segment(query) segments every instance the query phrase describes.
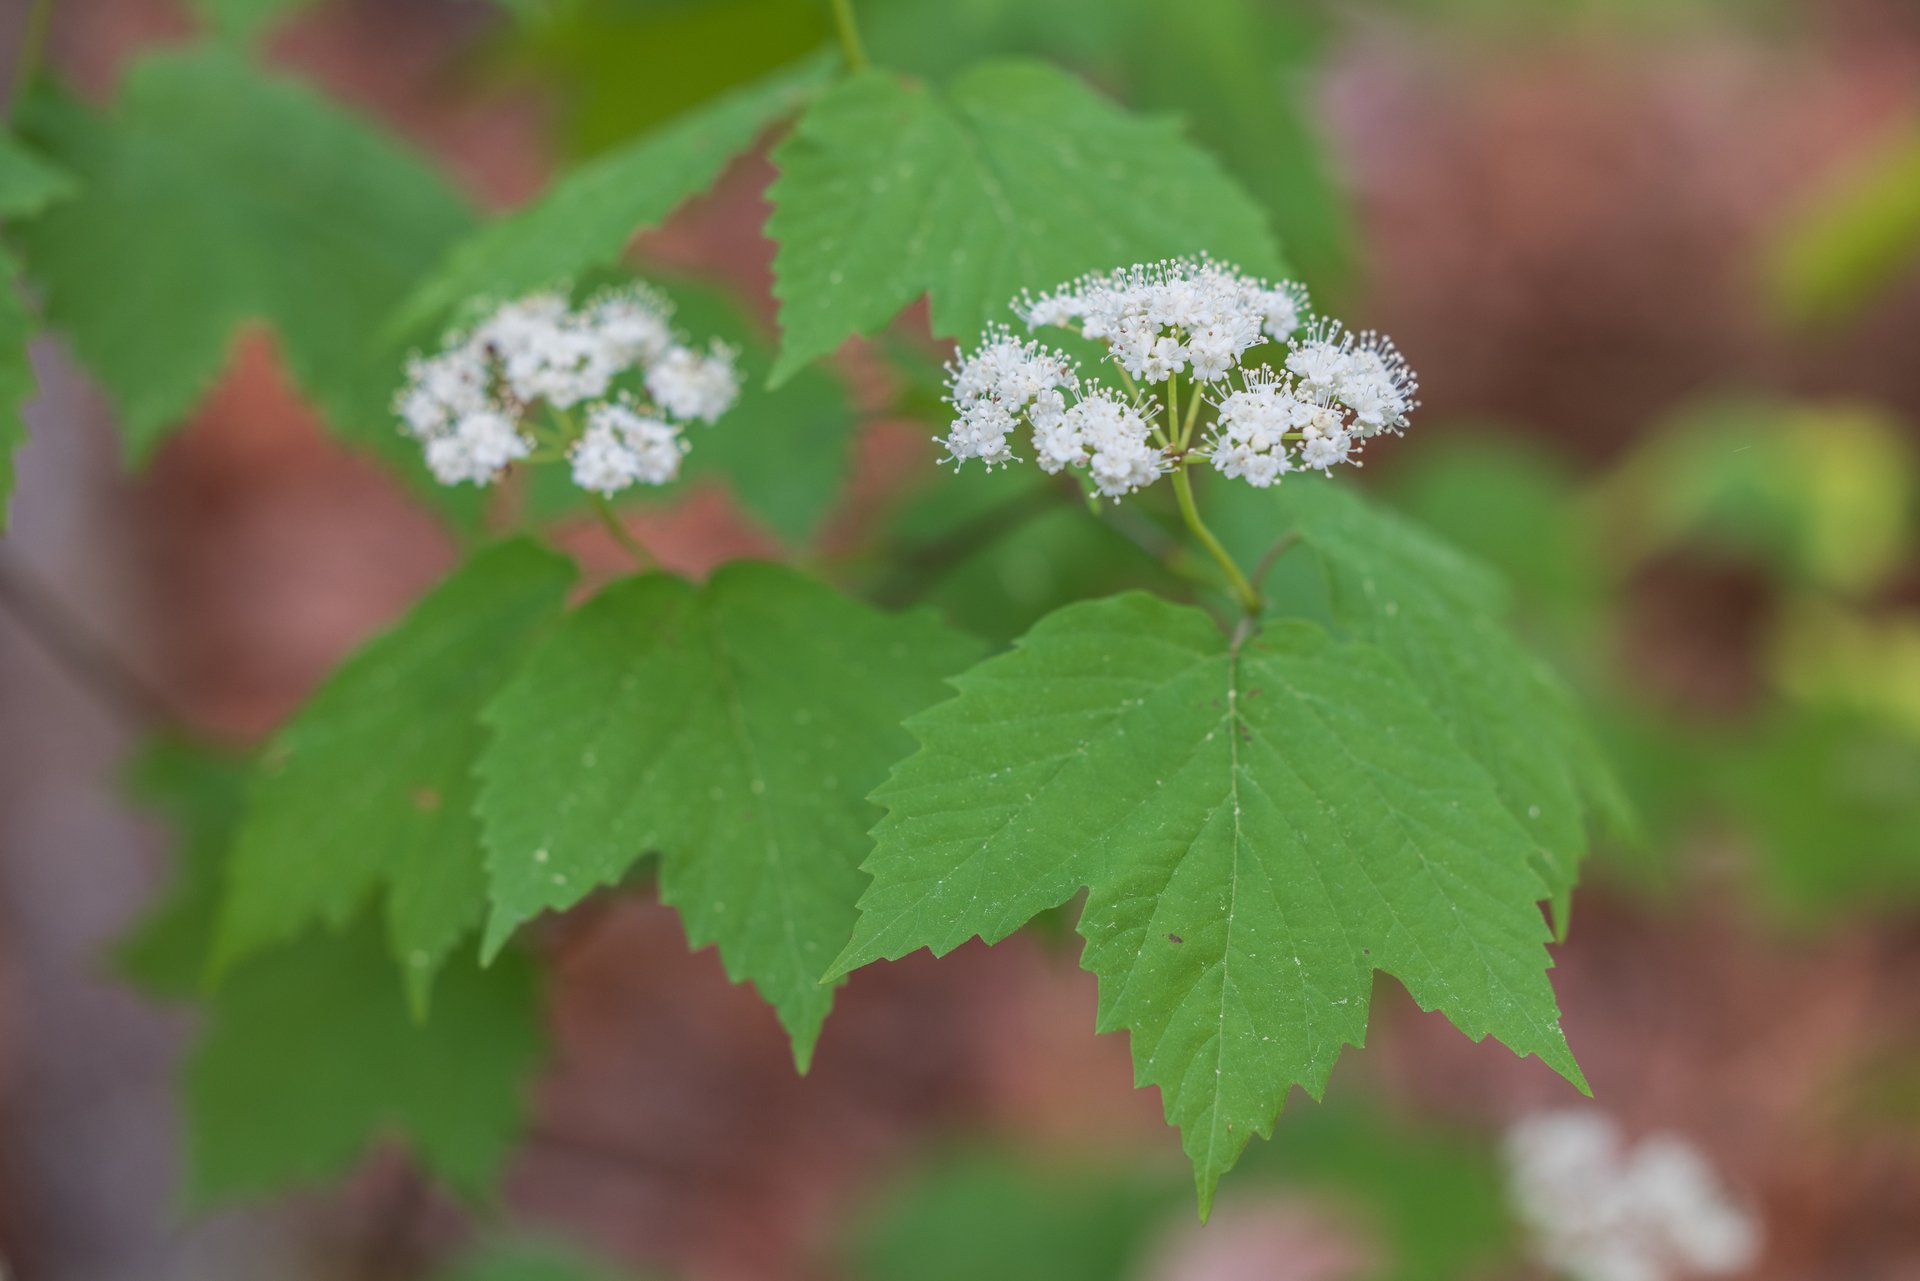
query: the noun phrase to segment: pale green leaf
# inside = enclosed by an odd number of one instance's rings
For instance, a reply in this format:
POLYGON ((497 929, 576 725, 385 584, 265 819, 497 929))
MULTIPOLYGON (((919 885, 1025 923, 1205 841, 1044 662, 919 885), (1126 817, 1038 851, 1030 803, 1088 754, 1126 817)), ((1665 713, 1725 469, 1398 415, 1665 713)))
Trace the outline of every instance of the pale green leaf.
POLYGON ((377 892, 383 900, 388 940, 422 1006, 435 974, 460 939, 478 926, 485 909, 485 883, 471 771, 484 739, 478 709, 502 687, 540 634, 558 619, 574 573, 571 562, 524 539, 488 548, 442 583, 392 629, 369 643, 340 667, 263 755, 229 875, 230 887, 221 923, 219 953, 227 961, 296 934, 317 920, 341 927, 377 892))
POLYGON ((1236 648, 1203 612, 1135 593, 1067 607, 1039 623, 1009 654, 990 659, 953 681, 960 693, 908 723, 921 746, 874 795, 889 811, 878 827, 854 939, 828 975, 925 947, 940 955, 977 935, 991 944, 1086 887, 1083 964, 1100 976, 1099 1028, 1131 1030, 1137 1084, 1156 1085, 1192 1160, 1203 1214, 1219 1178, 1255 1134, 1267 1135, 1292 1085, 1318 1096, 1343 1045, 1363 1041, 1374 969, 1397 977, 1423 1009, 1439 1009, 1475 1040, 1489 1034, 1582 1083, 1558 1026, 1532 841, 1393 660, 1368 643, 1334 640, 1309 623, 1274 624, 1236 648))
POLYGON ((117 404, 132 455, 145 456, 166 431, 192 410, 224 366, 237 331, 250 321, 268 322, 297 381, 343 432, 396 448, 402 443, 386 407, 398 380, 398 361, 369 338, 419 272, 472 221, 462 201, 433 169, 378 130, 300 85, 266 76, 227 51, 193 49, 148 55, 133 65, 110 116, 97 117, 74 101, 48 96, 34 101, 23 126, 28 138, 81 180, 81 192, 57 211, 15 230, 29 277, 46 289, 48 324, 61 332, 117 404))
POLYGON ((393 334, 410 338, 472 298, 511 298, 617 262, 635 233, 661 221, 686 199, 709 186, 729 161, 747 149, 761 133, 804 103, 828 77, 830 62, 812 58, 750 86, 729 93, 647 135, 601 155, 561 178, 534 204, 485 226, 455 245, 436 271, 406 299, 388 328, 393 334))
POLYGON ((228 978, 208 1004, 206 1032, 186 1064, 184 1082, 190 1193, 196 1204, 337 1178, 377 1139, 400 1138, 426 1168, 470 1200, 489 1198, 522 1120, 527 1082, 542 1053, 533 970, 517 955, 482 971, 468 959, 446 967, 429 1020, 411 1019, 385 947, 371 921, 343 934, 316 934, 248 960, 228 978))
POLYGON ((941 696, 941 679, 977 656, 977 645, 926 615, 886 615, 782 567, 744 562, 724 568, 703 588, 660 574, 618 582, 572 616, 535 654, 484 715, 494 734, 478 765, 493 909, 488 947, 541 910, 568 908, 599 885, 615 883, 644 853, 661 854, 660 895, 680 911, 692 945, 716 943, 730 978, 751 980, 776 1011, 804 1068, 834 995, 820 973, 850 935, 874 809, 865 797, 910 744, 900 721, 941 696))
POLYGON ((1045 289, 1081 273, 1179 254, 1209 252, 1257 272, 1279 271, 1279 257, 1261 212, 1170 120, 1132 117, 1069 75, 1040 64, 1005 62, 976 66, 943 90, 911 86, 876 70, 853 75, 812 104, 774 156, 781 173, 770 191, 775 207, 767 229, 779 246, 774 269, 784 342, 775 381, 857 334, 871 334, 923 293, 930 297, 932 328, 937 335, 970 337, 989 321, 1007 317, 1007 303, 1024 289, 1045 289))

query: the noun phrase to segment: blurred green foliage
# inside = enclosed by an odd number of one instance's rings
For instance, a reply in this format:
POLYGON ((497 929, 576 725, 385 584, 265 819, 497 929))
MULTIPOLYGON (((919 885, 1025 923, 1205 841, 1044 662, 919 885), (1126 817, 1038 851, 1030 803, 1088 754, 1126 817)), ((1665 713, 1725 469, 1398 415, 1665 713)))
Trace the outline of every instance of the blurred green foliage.
POLYGON ((1816 188, 1778 233, 1767 266, 1770 295, 1777 314, 1790 323, 1808 326, 1830 326, 1849 319, 1903 280, 1910 279, 1920 260, 1920 123, 1907 125, 1835 177, 1816 188))
POLYGON ((501 1240, 483 1243, 436 1277, 434 1281, 616 1281, 627 1274, 589 1258, 576 1249, 554 1242, 531 1240, 501 1240))
MULTIPOLYGON (((1317 289, 1335 290, 1352 270, 1351 220, 1334 178, 1312 110, 1313 73, 1329 26, 1319 6, 1262 4, 1251 0, 1199 0, 1172 7, 1153 0, 867 0, 859 6, 861 25, 876 63, 941 82, 973 63, 1000 56, 1035 56, 1072 67, 1142 111, 1183 116, 1197 142, 1216 155, 1267 209, 1296 270, 1317 289)), ((832 39, 828 5, 787 0, 564 0, 503 40, 491 62, 508 74, 533 77, 560 100, 563 144, 574 154, 592 155, 665 121, 721 91, 789 62, 832 39), (721 42, 729 56, 711 56, 721 42)))
MULTIPOLYGON (((852 1241, 858 1281, 1117 1281, 1144 1276, 1154 1247, 1188 1221, 1182 1172, 1110 1157, 1097 1163, 1036 1160, 1002 1148, 958 1151, 917 1171, 877 1203, 852 1241)), ((1514 1242, 1494 1151, 1481 1139, 1414 1126, 1383 1111, 1378 1102, 1350 1097, 1343 1102, 1288 1113, 1272 1139, 1250 1152, 1232 1197, 1244 1207, 1284 1194, 1318 1201, 1365 1235, 1379 1262, 1366 1281, 1450 1281, 1484 1272, 1509 1258, 1514 1242)))
POLYGON ((1896 603, 1898 575, 1913 568, 1920 471, 1902 430, 1880 412, 1854 405, 1743 400, 1710 401, 1672 415, 1621 463, 1585 483, 1534 445, 1515 439, 1460 441, 1418 449, 1393 473, 1388 493, 1410 513, 1502 570, 1514 586, 1521 616, 1577 683, 1645 830, 1639 848, 1616 848, 1612 869, 1652 883, 1673 879, 1694 839, 1711 831, 1732 832, 1747 852, 1758 899, 1777 920, 1805 925, 1911 909, 1920 899, 1920 611, 1896 603), (1678 562, 1742 566, 1760 578, 1771 598, 1756 654, 1725 654, 1723 662, 1756 662, 1765 682, 1754 704, 1720 720, 1682 713, 1655 700, 1618 651, 1639 575, 1646 565, 1678 562))

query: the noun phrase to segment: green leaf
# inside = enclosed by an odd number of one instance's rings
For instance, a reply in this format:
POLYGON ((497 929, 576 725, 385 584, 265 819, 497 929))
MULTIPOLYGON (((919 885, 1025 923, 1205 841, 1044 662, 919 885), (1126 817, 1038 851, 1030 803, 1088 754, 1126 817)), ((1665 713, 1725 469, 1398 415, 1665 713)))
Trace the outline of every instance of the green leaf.
POLYGON ((781 174, 770 190, 775 207, 767 229, 779 246, 774 268, 784 347, 772 375, 777 382, 855 334, 871 334, 924 292, 936 335, 972 336, 1024 289, 1046 289, 1083 272, 1185 253, 1210 252, 1257 272, 1278 272, 1281 263, 1260 209, 1168 120, 1130 116, 1070 76, 1041 64, 1006 62, 976 66, 943 91, 913 87, 877 70, 850 76, 810 106, 774 157, 781 174))
POLYGON ((1514 589, 1520 610, 1585 638, 1596 628, 1608 582, 1597 552, 1592 523, 1569 463, 1520 437, 1477 437, 1450 432, 1447 439, 1417 450, 1391 474, 1388 487, 1394 506, 1418 524, 1501 574, 1514 589))
POLYGON ((804 103, 828 77, 831 63, 818 57, 795 65, 751 86, 730 93, 644 137, 606 153, 560 179, 535 204, 485 226, 455 245, 436 271, 407 298, 387 327, 391 334, 411 338, 472 297, 509 298, 618 261, 635 233, 662 220, 687 198, 711 185, 728 161, 746 149, 764 131, 804 103))
POLYGON ((1141 1255, 1149 1235, 1159 1228, 1167 1192, 1158 1179, 1116 1176, 1110 1169, 1071 1168, 1017 1161, 1008 1155, 984 1152, 961 1154, 919 1173, 891 1192, 859 1239, 857 1277, 865 1281, 1110 1281, 1140 1274, 1141 1255))
POLYGON ((186 1000, 202 992, 223 891, 227 862, 243 811, 248 770, 247 760, 182 742, 161 741, 144 749, 129 772, 128 789, 135 802, 158 811, 176 830, 174 872, 164 898, 115 948, 116 968, 149 996, 186 1000))
POLYGON ((835 37, 829 6, 780 0, 702 0, 698 3, 605 4, 520 0, 527 9, 546 11, 511 34, 498 58, 508 76, 530 76, 557 109, 560 139, 570 154, 589 155, 613 148, 738 86, 756 80, 821 49, 835 37), (636 77, 632 69, 644 62, 650 74, 636 77), (711 56, 719 46, 727 50, 725 58, 711 56))
POLYGON ((368 338, 422 268, 471 223, 464 204, 438 174, 383 133, 302 86, 263 75, 228 51, 194 49, 148 55, 133 66, 112 115, 98 118, 72 100, 46 96, 31 103, 23 131, 78 178, 83 190, 58 213, 16 229, 29 276, 46 289, 48 325, 60 331, 115 400, 132 455, 142 458, 197 402, 225 365, 236 331, 252 320, 271 323, 295 378, 343 432, 398 449, 402 442, 386 406, 398 382, 398 361, 368 338))
MULTIPOLYGON (((9 502, 15 481, 14 453, 27 440, 23 411, 36 392, 28 347, 37 329, 20 290, 17 267, 11 255, 0 250, 0 533, 6 529, 9 502)), ((0 131, 0 220, 27 219, 73 194, 76 187, 71 177, 8 134, 0 131)))
POLYGON ((11 220, 34 217, 51 204, 71 197, 78 189, 72 176, 8 133, 0 132, 0 218, 11 220))
POLYGON ((1124 47, 1132 96, 1142 110, 1178 112, 1189 121, 1195 140, 1212 151, 1270 215, 1293 264, 1320 294, 1349 275, 1354 249, 1348 205, 1338 186, 1312 110, 1330 25, 1325 14, 1300 6, 1279 6, 1241 0, 1189 0, 1177 6, 1137 0, 1124 47))
POLYGON ((230 976, 209 1003, 207 1029, 185 1067, 190 1194, 197 1205, 331 1179, 347 1171, 372 1141, 400 1136, 427 1168, 470 1200, 490 1196, 522 1118, 526 1084, 542 1053, 534 972, 518 955, 483 971, 467 960, 449 966, 442 976, 432 1015, 424 1024, 410 1017, 376 927, 365 921, 345 935, 317 934, 251 959, 230 976))
POLYGON ((1099 1028, 1131 1030, 1137 1083, 1159 1085, 1167 1118, 1182 1129, 1204 1215, 1219 1178, 1255 1134, 1267 1135, 1293 1084, 1319 1096, 1342 1046, 1363 1041, 1374 969, 1397 977, 1423 1009, 1439 1009, 1475 1040, 1489 1034, 1584 1084, 1559 1029, 1539 901, 1548 891, 1530 864, 1534 843, 1504 808, 1484 770, 1460 750, 1397 665, 1376 648, 1300 623, 1276 624, 1235 648, 1203 612, 1136 593, 1068 607, 1040 623, 1009 654, 990 659, 953 681, 960 693, 908 723, 921 746, 874 795, 889 811, 878 826, 854 938, 828 976, 924 946, 941 955, 976 935, 992 944, 1086 886, 1083 964, 1101 977, 1099 1028))
POLYGON ((1909 730, 1847 710, 1819 706, 1780 708, 1720 748, 1714 791, 1756 848, 1770 904, 1795 925, 1841 922, 1853 927, 1863 918, 1903 913, 1920 899, 1920 795, 1912 784, 1920 774, 1920 740, 1909 730))
POLYGON ((23 409, 36 395, 36 384, 31 363, 29 346, 35 332, 34 321, 21 294, 12 257, 0 250, 0 534, 5 532, 15 477, 14 452, 28 440, 23 409))
POLYGON ((219 36, 242 41, 252 40, 264 30, 297 11, 310 6, 314 0, 192 0, 193 7, 202 20, 219 36))
POLYGON ((270 943, 292 937, 317 920, 341 927, 378 891, 384 899, 387 938, 422 1009, 435 974, 458 942, 481 922, 486 895, 471 769, 484 741, 479 708, 500 689, 543 631, 558 619, 575 572, 571 562, 524 539, 484 550, 430 593, 395 628, 376 638, 341 666, 266 752, 259 767, 230 873, 229 895, 221 922, 218 956, 226 963, 270 943))
POLYGON ((1509 1261, 1516 1245, 1498 1155, 1484 1140, 1411 1126, 1397 1119, 1381 1099, 1349 1099, 1320 1108, 1292 1113, 1277 1128, 1276 1141, 1249 1155, 1244 1174, 1323 1194, 1375 1229, 1389 1256, 1365 1274, 1365 1281, 1457 1281, 1461 1278, 1500 1275, 1498 1265, 1509 1261))
POLYGON ((440 1281, 607 1281, 619 1274, 586 1257, 577 1251, 557 1243, 518 1240, 490 1243, 465 1258, 444 1274, 436 1274, 440 1281))
POLYGON ((599 885, 614 883, 646 852, 661 853, 660 896, 680 910, 691 944, 717 943, 730 978, 751 980, 779 1014, 803 1071, 834 995, 820 971, 850 934, 873 807, 864 798, 910 744, 899 722, 941 695, 940 679, 977 657, 978 646, 926 615, 885 615, 787 569, 743 562, 723 568, 704 588, 661 574, 616 583, 572 616, 535 654, 484 715, 494 734, 478 765, 494 912, 486 941, 490 949, 541 909, 570 907, 599 885))
MULTIPOLYGON (((1504 586, 1490 571, 1345 486, 1301 476, 1271 491, 1216 485, 1208 495, 1218 500, 1229 543, 1251 564, 1261 548, 1290 531, 1320 560, 1337 624, 1390 654, 1460 747, 1487 771, 1509 811, 1531 839, 1535 869, 1552 891, 1555 917, 1564 931, 1588 838, 1589 808, 1595 808, 1615 827, 1626 827, 1624 803, 1569 694, 1548 669, 1520 645, 1502 621, 1508 604, 1504 586)), ((1273 607, 1287 611, 1290 602, 1278 598, 1273 607)))

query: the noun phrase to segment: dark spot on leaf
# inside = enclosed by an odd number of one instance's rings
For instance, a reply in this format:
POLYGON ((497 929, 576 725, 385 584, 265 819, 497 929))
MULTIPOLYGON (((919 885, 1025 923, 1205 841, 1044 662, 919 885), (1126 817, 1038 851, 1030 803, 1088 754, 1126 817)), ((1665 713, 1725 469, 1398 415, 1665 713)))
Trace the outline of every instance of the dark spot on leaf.
POLYGON ((438 809, 441 803, 441 796, 436 790, 423 787, 417 789, 412 793, 411 800, 415 808, 424 812, 432 812, 438 809))
POLYGON ((1176 944, 1180 944, 1184 942, 1183 938, 1179 935, 1174 933, 1169 933, 1167 937, 1170 942, 1176 944))

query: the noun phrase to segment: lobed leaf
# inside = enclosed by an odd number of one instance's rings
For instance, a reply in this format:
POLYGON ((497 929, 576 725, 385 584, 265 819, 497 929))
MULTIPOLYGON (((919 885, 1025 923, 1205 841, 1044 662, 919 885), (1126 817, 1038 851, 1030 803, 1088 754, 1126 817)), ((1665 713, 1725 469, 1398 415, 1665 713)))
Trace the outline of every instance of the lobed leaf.
POLYGON ((1534 868, 1550 888, 1555 918, 1565 930, 1581 860, 1587 849, 1590 810, 1618 828, 1630 826, 1618 789, 1568 692, 1551 672, 1518 642, 1503 621, 1508 599, 1504 584, 1485 567, 1345 487, 1302 476, 1265 493, 1243 489, 1226 502, 1237 527, 1230 540, 1245 551, 1289 532, 1304 545, 1302 552, 1316 556, 1327 584, 1331 617, 1344 631, 1370 641, 1394 660, 1458 745, 1489 773, 1503 802, 1532 842, 1534 868))
POLYGON ((148 996, 187 1000, 202 992, 219 913, 229 857, 244 808, 248 766, 246 759, 176 741, 159 741, 144 747, 128 774, 127 789, 135 801, 160 813, 175 829, 174 869, 162 900, 114 947, 117 970, 148 996))
POLYGON ((1100 976, 1099 1028, 1131 1030, 1137 1083, 1159 1085, 1167 1118, 1182 1129, 1204 1215, 1218 1180, 1255 1134, 1268 1135, 1293 1084, 1318 1097, 1342 1046, 1363 1041, 1374 969, 1397 977, 1423 1009, 1441 1009, 1469 1037, 1493 1036, 1584 1085, 1559 1028, 1538 901, 1549 892, 1532 866, 1534 843, 1396 663, 1378 648, 1301 623, 1276 624, 1241 644, 1230 643, 1203 612, 1133 592, 1056 611, 1015 646, 955 679, 959 694, 908 723, 920 746, 874 795, 884 807, 853 939, 828 976, 927 946, 938 956, 976 935, 991 944, 1086 887, 1083 964, 1100 976))
POLYGON ((883 72, 866 71, 844 79, 810 106, 773 156, 781 174, 772 187, 768 233, 778 244, 774 276, 784 343, 772 376, 776 383, 856 334, 871 334, 923 293, 930 297, 932 328, 937 335, 969 335, 1006 314, 1006 303, 1025 288, 1046 288, 1085 272, 1181 254, 1211 252, 1257 272, 1278 272, 1281 262, 1260 209, 1168 120, 1134 118, 1065 73, 1038 63, 998 62, 975 66, 943 90, 910 86, 883 72))
POLYGON ((365 921, 346 934, 316 934, 251 959, 234 972, 209 1001, 207 1029, 184 1068, 190 1195, 199 1204, 338 1177, 377 1139, 401 1136, 424 1166, 470 1200, 486 1199, 496 1184, 522 1116, 526 1083, 542 1053, 533 970, 518 955, 483 972, 469 960, 449 966, 442 976, 432 1016, 424 1022, 410 1018, 376 928, 365 921))
POLYGON ((484 741, 479 708, 501 688, 540 635, 557 621, 574 576, 572 562, 525 539, 483 550, 423 599, 401 622, 346 661, 275 740, 260 764, 234 854, 217 943, 222 964, 296 935, 317 920, 342 928, 377 893, 383 900, 387 939, 420 1009, 449 953, 481 921, 487 901, 471 769, 484 741))
POLYGON ((397 361, 368 340, 421 268, 471 223, 463 201, 422 159, 307 88, 257 72, 232 51, 203 48, 147 55, 134 65, 110 117, 97 116, 70 99, 48 96, 31 102, 22 127, 28 138, 78 179, 81 189, 58 213, 15 230, 29 277, 46 289, 48 325, 62 332, 117 405, 132 455, 142 458, 197 402, 224 365, 237 330, 253 320, 271 324, 295 378, 341 430, 382 443, 398 441, 387 406, 397 381, 397 361))
POLYGON ((725 95, 647 135, 605 153, 558 180, 535 204, 484 226, 452 247, 437 271, 409 295, 387 327, 392 334, 411 336, 474 297, 510 298, 619 261, 634 233, 661 221, 686 199, 711 185, 726 164, 752 144, 760 134, 808 100, 829 77, 831 62, 814 57, 725 95))
POLYGON ((483 714, 493 736, 478 765, 493 910, 486 946, 495 950, 518 925, 544 909, 568 908, 598 886, 615 882, 645 853, 661 853, 660 896, 680 911, 693 946, 716 943, 730 978, 750 980, 775 1009, 804 1071, 834 994, 819 975, 851 930, 873 808, 864 797, 910 744, 900 722, 941 695, 941 679, 978 655, 976 644, 925 615, 885 615, 783 567, 746 563, 724 567, 704 588, 658 573, 616 583, 568 619, 483 714))

